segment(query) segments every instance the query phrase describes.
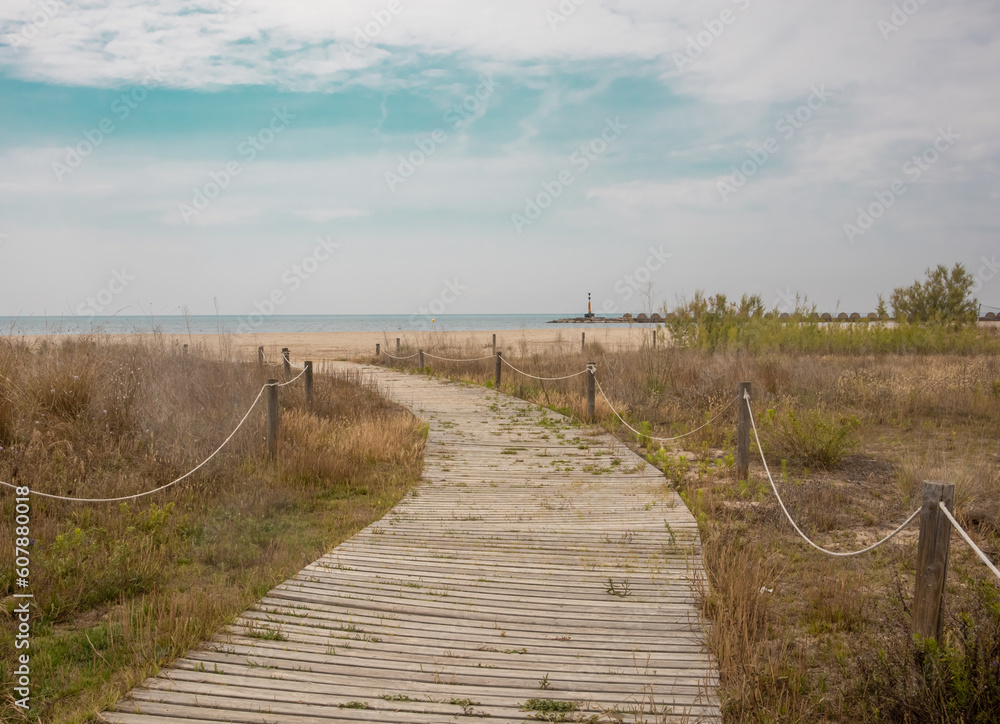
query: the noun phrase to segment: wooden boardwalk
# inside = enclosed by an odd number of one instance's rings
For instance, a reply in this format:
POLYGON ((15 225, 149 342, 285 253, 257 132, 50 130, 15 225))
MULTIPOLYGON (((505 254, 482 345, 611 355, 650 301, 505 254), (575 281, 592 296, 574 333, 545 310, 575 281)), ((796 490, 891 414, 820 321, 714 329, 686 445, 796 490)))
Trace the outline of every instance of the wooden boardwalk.
POLYGON ((369 367, 391 395, 430 423, 422 485, 387 515, 277 587, 218 636, 138 688, 103 718, 123 724, 162 724, 185 721, 268 722, 450 722, 488 716, 492 722, 557 721, 718 721, 715 668, 703 645, 703 631, 694 600, 694 577, 700 575, 700 548, 695 520, 658 472, 607 434, 575 426, 562 416, 485 389, 369 367), (542 708, 575 707, 563 715, 530 708, 542 708))

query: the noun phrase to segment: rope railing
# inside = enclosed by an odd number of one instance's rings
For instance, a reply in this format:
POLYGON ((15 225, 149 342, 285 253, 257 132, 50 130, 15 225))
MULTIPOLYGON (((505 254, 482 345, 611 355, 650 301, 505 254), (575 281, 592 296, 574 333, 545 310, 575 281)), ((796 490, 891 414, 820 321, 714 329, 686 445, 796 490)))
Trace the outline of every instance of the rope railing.
MULTIPOLYGON (((299 374, 283 383, 279 383, 273 386, 279 387, 283 387, 288 385, 297 380, 305 374, 307 369, 304 365, 299 373, 299 374)), ((265 385, 266 387, 270 385, 265 385)))
POLYGON ((418 356, 419 352, 406 356, 396 356, 384 351, 383 350, 380 354, 384 355, 393 359, 401 360, 405 360, 414 358, 418 356))
POLYGON ((481 357, 460 359, 456 358, 449 358, 438 356, 428 352, 424 352, 425 356, 442 361, 457 362, 470 362, 481 361, 494 358, 493 354, 481 357))
POLYGON ((698 428, 676 436, 670 437, 657 437, 641 432, 630 425, 614 407, 605 393, 599 382, 595 380, 598 390, 612 412, 622 424, 638 436, 659 442, 665 442, 677 440, 691 435, 707 427, 715 421, 739 399, 738 396, 731 399, 722 410, 698 428))
POLYGON ((985 554, 972 540, 963 528, 954 517, 943 501, 939 501, 938 505, 950 522, 955 528, 960 535, 982 561, 999 580, 1000 578, 1000 571, 989 559, 985 554))
MULTIPOLYGON (((270 387, 281 388, 289 385, 301 378, 309 370, 304 365, 297 375, 282 383, 266 383, 262 385, 255 398, 237 425, 221 444, 206 458, 193 468, 179 477, 159 487, 140 493, 123 496, 107 498, 88 498, 56 495, 31 489, 31 493, 40 497, 72 502, 89 503, 98 503, 119 502, 136 499, 157 493, 169 488, 189 477, 203 467, 224 449, 242 427, 260 400, 265 391, 270 387)), ((23 487, 4 481, 0 481, 0 486, 16 489, 23 487)))
POLYGON ((556 377, 541 377, 529 374, 515 367, 507 361, 507 359, 501 356, 501 361, 513 370, 526 377, 533 379, 544 381, 555 381, 573 378, 588 373, 590 369, 585 369, 579 372, 568 375, 556 377))
POLYGON ((757 445, 764 468, 775 496, 784 514, 795 530, 810 546, 828 555, 838 557, 846 557, 855 556, 876 549, 893 538, 910 524, 921 512, 920 508, 913 512, 904 522, 885 538, 861 550, 849 552, 837 552, 829 550, 813 542, 800 528, 790 514, 782 499, 775 483, 764 455, 750 402, 750 397, 748 393, 744 393, 744 399, 749 411, 749 416, 757 445))
MULTIPOLYGON (((189 477, 203 467, 219 453, 229 443, 244 424, 259 401, 264 392, 270 385, 264 384, 260 389, 256 397, 238 424, 224 441, 206 458, 199 464, 183 475, 170 482, 151 490, 131 495, 111 498, 84 498, 64 496, 46 493, 31 489, 31 494, 47 498, 75 502, 89 503, 118 502, 135 499, 150 495, 167 489, 189 477)), ((15 489, 22 487, 0 480, 0 485, 15 489)))

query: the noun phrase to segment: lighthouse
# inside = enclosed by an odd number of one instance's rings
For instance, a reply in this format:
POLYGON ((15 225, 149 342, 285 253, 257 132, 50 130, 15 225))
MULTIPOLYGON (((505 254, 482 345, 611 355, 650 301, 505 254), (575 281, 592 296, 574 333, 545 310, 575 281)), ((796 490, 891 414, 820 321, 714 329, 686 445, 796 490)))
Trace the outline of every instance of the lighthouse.
POLYGON ((588 292, 588 310, 586 314, 585 313, 585 318, 589 319, 594 318, 594 314, 591 308, 591 293, 588 292))

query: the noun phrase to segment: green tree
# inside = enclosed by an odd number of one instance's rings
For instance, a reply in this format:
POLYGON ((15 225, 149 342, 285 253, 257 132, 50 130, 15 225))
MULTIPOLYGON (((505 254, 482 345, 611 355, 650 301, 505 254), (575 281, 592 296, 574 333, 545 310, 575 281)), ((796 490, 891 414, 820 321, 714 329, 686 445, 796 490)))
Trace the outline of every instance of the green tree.
POLYGON ((896 319, 912 322, 951 324, 958 326, 975 322, 978 316, 978 301, 971 295, 975 279, 960 262, 950 272, 944 264, 926 271, 926 279, 922 282, 918 280, 912 286, 895 288, 890 299, 896 319))

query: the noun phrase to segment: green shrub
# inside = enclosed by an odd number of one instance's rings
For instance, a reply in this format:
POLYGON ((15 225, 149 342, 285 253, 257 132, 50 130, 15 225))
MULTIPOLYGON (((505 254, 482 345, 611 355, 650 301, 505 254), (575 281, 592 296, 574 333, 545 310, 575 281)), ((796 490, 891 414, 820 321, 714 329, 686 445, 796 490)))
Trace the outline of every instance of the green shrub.
POLYGON ((829 469, 833 467, 848 453, 858 446, 857 430, 861 423, 856 416, 835 416, 820 410, 809 410, 797 412, 793 408, 779 414, 772 408, 761 413, 758 423, 764 452, 768 457, 792 460, 807 466, 816 466, 829 469))

